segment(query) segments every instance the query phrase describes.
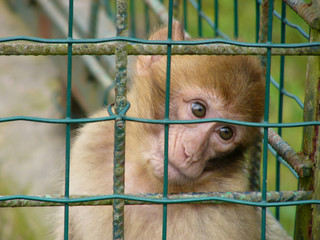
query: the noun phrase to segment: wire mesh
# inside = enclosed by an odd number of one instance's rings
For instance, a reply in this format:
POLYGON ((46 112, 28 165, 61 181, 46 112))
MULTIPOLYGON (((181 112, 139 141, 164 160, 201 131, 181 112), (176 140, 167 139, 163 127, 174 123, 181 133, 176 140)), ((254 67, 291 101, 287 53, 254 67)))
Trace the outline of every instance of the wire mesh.
MULTIPOLYGON (((0 207, 45 206, 63 205, 65 210, 65 227, 64 238, 68 239, 69 206, 74 205, 88 205, 113 204, 115 209, 114 222, 114 239, 124 239, 123 224, 124 219, 123 210, 125 204, 163 204, 163 225, 162 238, 166 240, 167 205, 175 203, 215 203, 228 202, 262 207, 262 214, 261 239, 265 239, 266 231, 266 208, 277 206, 276 217, 280 218, 279 206, 320 204, 320 199, 312 197, 312 191, 286 192, 280 192, 280 172, 281 160, 286 158, 277 154, 276 181, 276 192, 267 192, 267 169, 269 128, 278 128, 278 133, 281 137, 282 128, 295 127, 318 127, 320 123, 317 119, 308 119, 302 122, 284 123, 282 117, 284 95, 295 98, 299 106, 304 107, 300 100, 284 89, 284 75, 285 55, 320 55, 320 44, 319 40, 309 43, 285 43, 286 25, 293 28, 309 40, 309 36, 298 26, 286 20, 286 3, 282 1, 282 10, 280 15, 273 8, 273 1, 255 1, 256 7, 256 43, 245 43, 229 40, 228 36, 219 29, 219 0, 214 0, 214 22, 203 12, 202 1, 183 1, 183 11, 185 29, 190 28, 187 16, 191 7, 197 12, 198 36, 203 37, 203 20, 212 28, 213 35, 222 39, 214 39, 191 41, 172 41, 171 36, 173 8, 173 1, 168 1, 168 37, 166 41, 150 41, 136 38, 134 1, 130 1, 130 33, 132 37, 128 37, 127 14, 127 1, 117 0, 117 15, 112 9, 110 1, 103 1, 108 13, 113 19, 116 14, 118 33, 116 37, 101 39, 92 39, 96 36, 95 27, 98 23, 94 16, 97 10, 97 1, 92 2, 91 32, 88 39, 73 39, 73 1, 69 0, 69 12, 68 35, 67 39, 46 39, 30 37, 22 37, 0 38, 0 55, 68 55, 66 115, 64 119, 48 119, 19 116, 0 118, 0 122, 17 121, 31 121, 66 124, 66 142, 65 191, 64 196, 27 196, 23 195, 5 196, 0 196, 0 207), (263 156, 261 192, 243 193, 214 193, 209 196, 205 194, 176 195, 168 194, 167 182, 168 152, 168 137, 170 124, 191 124, 211 121, 258 127, 263 128, 263 156), (264 123, 252 123, 223 119, 205 119, 190 121, 174 121, 169 119, 170 59, 172 54, 204 54, 233 55, 240 54, 265 56, 266 78, 266 95, 264 123), (83 123, 114 120, 116 124, 115 145, 115 172, 120 173, 115 176, 114 194, 105 196, 69 196, 70 148, 70 133, 71 125, 75 123, 83 123), (149 194, 132 196, 124 195, 124 138, 116 139, 120 136, 126 136, 123 133, 126 121, 131 121, 165 125, 165 168, 163 193, 156 195, 149 194), (116 93, 116 112, 114 113, 109 109, 110 117, 94 119, 71 119, 72 60, 74 55, 116 55, 117 62, 116 93), (126 59, 128 55, 140 55, 167 55, 166 108, 165 119, 161 120, 132 118, 124 116, 129 106, 126 100, 126 73, 121 72, 127 65, 126 59), (269 118, 270 87, 273 83, 279 90, 279 114, 278 123, 270 123, 269 118), (280 66, 280 83, 276 83, 271 76, 271 58, 275 55, 281 55, 280 66), (281 19, 281 42, 277 44, 272 42, 272 28, 273 16, 281 19), (14 43, 21 40, 32 43, 14 43), (261 18, 266 24, 259 25, 261 18), (258 44, 260 31, 260 42, 258 44)), ((234 0, 234 15, 233 35, 236 39, 239 35, 239 12, 238 1, 234 0)), ((146 20, 150 19, 149 12, 151 8, 146 3, 144 11, 146 20)), ((288 164, 296 171, 298 178, 300 168, 289 162, 288 164)), ((145 28, 147 33, 151 30, 147 20, 145 28)), ((312 172, 308 176, 300 172, 300 177, 312 177, 312 172)), ((303 166, 310 170, 311 166, 307 164, 303 166)))

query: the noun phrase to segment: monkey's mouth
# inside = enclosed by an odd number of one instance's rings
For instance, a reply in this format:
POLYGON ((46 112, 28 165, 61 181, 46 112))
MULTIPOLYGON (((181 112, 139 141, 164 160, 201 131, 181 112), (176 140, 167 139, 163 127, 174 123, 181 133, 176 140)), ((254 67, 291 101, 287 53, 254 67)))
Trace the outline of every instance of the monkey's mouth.
POLYGON ((196 163, 192 166, 185 167, 187 168, 177 166, 169 161, 168 164, 168 182, 172 183, 179 184, 191 183, 196 181, 204 176, 209 172, 209 168, 208 167, 208 171, 205 172, 205 167, 198 163, 196 163))
MULTIPOLYGON (((197 181, 197 180, 206 176, 214 169, 215 169, 215 165, 216 159, 212 159, 205 161, 201 160, 197 161, 179 161, 175 159, 168 159, 168 173, 167 177, 169 183, 177 184, 181 184, 190 183, 197 181)), ((164 181, 164 166, 162 158, 152 158, 151 163, 152 168, 153 166, 153 172, 156 177, 164 181)))
POLYGON ((173 163, 168 162, 168 181, 171 182, 181 182, 190 181, 190 178, 186 175, 177 167, 172 164, 173 163))

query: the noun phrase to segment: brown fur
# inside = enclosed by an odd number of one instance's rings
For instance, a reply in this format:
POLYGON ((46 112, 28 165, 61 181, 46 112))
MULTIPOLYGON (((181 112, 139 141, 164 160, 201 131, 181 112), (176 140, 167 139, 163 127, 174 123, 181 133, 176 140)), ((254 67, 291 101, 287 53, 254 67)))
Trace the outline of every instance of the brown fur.
MULTIPOLYGON (((168 205, 168 239, 260 239, 260 217, 256 208, 246 206, 229 204, 207 205, 183 204, 185 205, 168 205)), ((113 122, 87 124, 82 130, 74 145, 72 153, 71 178, 71 194, 99 194, 103 195, 112 193, 112 155, 113 122)), ((105 207, 70 207, 70 233, 71 239, 112 239, 112 206, 105 207)), ((162 191, 162 182, 150 175, 146 174, 149 168, 138 161, 144 157, 138 152, 148 145, 138 145, 135 137, 130 134, 132 124, 128 123, 127 141, 126 174, 125 178, 126 182, 125 189, 126 193, 157 193, 162 191)), ((161 239, 162 219, 162 207, 157 205, 149 206, 125 206, 125 239, 161 239)), ((170 186, 171 192, 209 192, 242 191, 248 190, 247 181, 240 167, 232 168, 226 167, 214 173, 207 181, 179 187, 170 186)), ((60 235, 56 239, 62 239, 62 224, 58 230, 60 235)), ((106 116, 105 110, 94 116, 106 116)))
MULTIPOLYGON (((218 98, 223 104, 223 108, 218 108, 225 116, 232 119, 257 122, 261 120, 263 112, 264 96, 264 85, 259 64, 254 58, 242 56, 172 56, 171 83, 171 98, 170 119, 179 119, 180 98, 202 91, 204 96, 210 96, 211 92, 219 93, 218 98)), ((217 239, 221 240, 232 239, 260 239, 260 213, 255 207, 233 204, 198 205, 194 204, 177 204, 168 206, 168 239, 217 239)), ((70 194, 112 194, 113 174, 113 152, 114 122, 100 122, 87 124, 80 130, 72 149, 70 188, 70 194)), ((209 173, 207 177, 191 179, 187 182, 181 183, 169 182, 169 192, 173 193, 184 192, 211 192, 248 191, 248 183, 243 170, 243 152, 256 140, 258 130, 254 128, 236 127, 241 133, 234 149, 206 163, 205 171, 209 173)), ((157 193, 162 192, 163 184, 161 178, 154 175, 146 154, 147 149, 152 148, 155 141, 162 145, 163 141, 159 134, 163 132, 163 126, 130 122, 127 122, 126 137, 125 193, 157 193)), ((165 75, 166 57, 140 56, 137 65, 137 70, 132 89, 128 96, 131 106, 128 115, 137 117, 159 119, 164 118, 165 75)), ((103 207, 70 207, 70 231, 71 239, 112 239, 112 206, 103 207)), ((125 206, 125 239, 133 240, 138 239, 161 239, 162 225, 162 205, 144 205, 142 206, 125 206)), ((174 26, 173 39, 178 40, 184 39, 183 33, 175 22, 174 26)), ((163 29, 153 35, 151 39, 162 39, 166 37, 167 30, 163 29)), ((100 117, 108 115, 105 108, 92 117, 100 117)), ((62 223, 58 230, 57 239, 62 239, 62 223)))

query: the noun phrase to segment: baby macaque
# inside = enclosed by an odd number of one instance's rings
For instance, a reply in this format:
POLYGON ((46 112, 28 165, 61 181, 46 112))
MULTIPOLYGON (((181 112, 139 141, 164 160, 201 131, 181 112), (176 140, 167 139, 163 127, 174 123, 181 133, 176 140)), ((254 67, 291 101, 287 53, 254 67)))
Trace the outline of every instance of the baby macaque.
MULTIPOLYGON (((209 118, 223 118, 253 122, 261 122, 264 110, 264 92, 265 86, 259 61, 253 57, 245 56, 182 56, 174 55, 171 60, 170 120, 187 120, 209 118)), ((244 152, 258 139, 259 129, 255 128, 216 122, 195 124, 173 124, 169 126, 168 193, 193 192, 249 191, 248 182, 244 169, 244 152)), ((207 239, 228 240, 260 239, 260 213, 256 207, 225 203, 221 204, 168 204, 167 240, 207 239)), ((113 173, 114 121, 88 123, 80 129, 72 149, 71 156, 70 194, 99 194, 104 195, 113 193, 113 173)), ((125 194, 148 193, 159 193, 163 192, 164 156, 164 126, 160 124, 148 124, 126 121, 125 194)), ((166 56, 139 56, 136 65, 136 71, 128 98, 131 105, 127 115, 141 118, 156 119, 164 119, 165 108, 166 56)), ((70 239, 85 240, 112 239, 112 206, 82 206, 70 208, 70 239)), ((162 205, 125 205, 125 240, 156 240, 162 238, 162 205)), ((173 40, 184 40, 184 33, 179 23, 173 23, 173 40)), ((150 39, 165 40, 167 36, 167 29, 162 29, 152 35, 150 39)), ((105 117, 108 110, 104 109, 92 117, 105 117)), ((63 223, 58 229, 57 239, 62 239, 63 223)))

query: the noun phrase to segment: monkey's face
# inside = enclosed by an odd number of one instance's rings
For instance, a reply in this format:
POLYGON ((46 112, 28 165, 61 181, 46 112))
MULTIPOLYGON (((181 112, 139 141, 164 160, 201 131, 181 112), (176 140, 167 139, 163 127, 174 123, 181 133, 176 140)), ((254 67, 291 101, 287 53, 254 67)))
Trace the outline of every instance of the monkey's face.
MULTIPOLYGON (((262 120, 264 101, 264 82, 261 76, 260 64, 254 59, 243 56, 173 56, 171 60, 170 83, 170 120, 188 120, 210 118, 220 118, 254 122, 258 122, 262 120)), ((223 167, 229 171, 235 166, 234 162, 239 163, 239 159, 243 159, 243 152, 256 138, 258 130, 246 127, 215 122, 197 124, 171 124, 169 128, 168 159, 168 176, 171 183, 181 183, 194 182, 200 179, 212 176, 223 167)), ((141 118, 164 119, 166 88, 166 57, 140 57, 139 65, 143 65, 142 70, 136 74, 135 87, 132 94, 136 103, 135 113, 141 118), (141 106, 146 106, 150 106, 140 110, 141 106), (142 92, 141 89, 148 89, 142 92)), ((154 127, 150 124, 150 128, 141 129, 141 132, 148 132, 147 143, 151 145, 147 151, 143 150, 146 156, 155 176, 162 179, 164 174, 164 129, 158 126, 154 127)))
MULTIPOLYGON (((222 162, 231 160, 227 156, 231 156, 233 152, 237 150, 244 136, 245 127, 216 122, 207 122, 209 123, 189 124, 178 124, 170 125, 169 130, 168 159, 168 180, 172 183, 181 184, 195 181, 208 176, 215 171, 219 171, 222 162)), ((170 110, 170 119, 189 120, 209 118, 227 118, 235 119, 234 114, 230 113, 227 107, 219 96, 213 93, 208 94, 201 89, 193 89, 188 90, 184 89, 183 94, 179 94, 175 97, 170 110)), ((162 129, 158 134, 152 143, 148 158, 153 171, 156 177, 163 178, 164 167, 164 132, 162 129)))

